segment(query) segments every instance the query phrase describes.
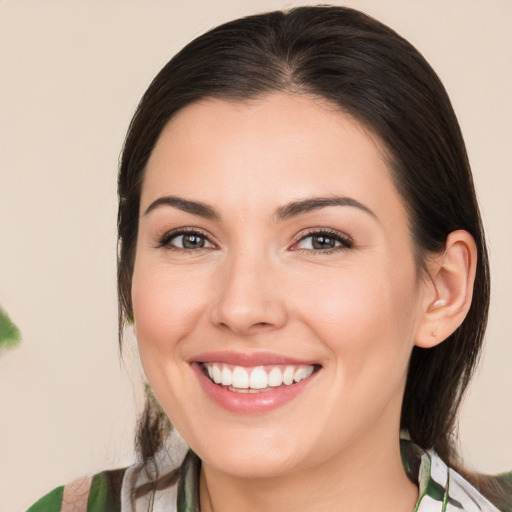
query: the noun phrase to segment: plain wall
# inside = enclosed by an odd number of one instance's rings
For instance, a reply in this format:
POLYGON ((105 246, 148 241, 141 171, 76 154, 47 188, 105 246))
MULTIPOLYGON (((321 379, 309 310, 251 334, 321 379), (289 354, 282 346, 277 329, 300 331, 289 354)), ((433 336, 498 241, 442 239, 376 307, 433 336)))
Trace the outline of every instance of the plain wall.
MULTIPOLYGON (((140 372, 133 354, 133 341, 127 341, 125 363, 119 361, 117 342, 117 312, 115 286, 116 168, 125 131, 139 98, 155 74, 180 47, 210 27, 241 15, 301 4, 270 0, 198 0, 184 1, 128 0, 0 0, 0 302, 23 332, 21 347, 0 355, 0 511, 21 511, 50 489, 80 475, 131 463, 136 405, 140 400, 140 372)), ((342 3, 362 10, 390 25, 417 46, 441 77, 451 97, 465 136, 489 239, 493 277, 492 308, 484 358, 461 414, 460 439, 467 465, 492 473, 512 468, 512 264, 512 127, 512 2, 508 0, 350 0, 342 3)))

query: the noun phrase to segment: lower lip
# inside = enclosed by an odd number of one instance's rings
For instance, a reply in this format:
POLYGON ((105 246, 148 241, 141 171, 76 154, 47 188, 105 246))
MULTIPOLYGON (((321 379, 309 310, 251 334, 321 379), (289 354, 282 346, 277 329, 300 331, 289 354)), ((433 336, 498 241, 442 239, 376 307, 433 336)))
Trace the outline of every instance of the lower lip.
POLYGON ((204 375, 201 365, 194 362, 191 366, 198 377, 201 386, 210 399, 218 405, 231 412, 243 414, 262 414, 276 409, 288 403, 302 393, 307 385, 315 378, 317 372, 315 372, 308 378, 294 384, 256 393, 242 393, 230 391, 212 382, 209 378, 204 375))

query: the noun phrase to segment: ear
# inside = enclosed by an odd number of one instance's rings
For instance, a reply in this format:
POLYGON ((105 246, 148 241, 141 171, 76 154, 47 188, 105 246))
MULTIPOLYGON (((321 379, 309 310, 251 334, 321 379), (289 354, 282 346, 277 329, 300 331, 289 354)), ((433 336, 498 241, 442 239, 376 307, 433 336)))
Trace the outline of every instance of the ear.
POLYGON ((425 284, 426 290, 422 304, 422 316, 420 324, 416 332, 415 345, 424 348, 430 348, 439 344, 451 335, 461 324, 466 316, 471 304, 476 270, 477 256, 476 245, 473 238, 467 231, 457 230, 448 235, 444 252, 430 261, 428 265, 429 279, 425 284))

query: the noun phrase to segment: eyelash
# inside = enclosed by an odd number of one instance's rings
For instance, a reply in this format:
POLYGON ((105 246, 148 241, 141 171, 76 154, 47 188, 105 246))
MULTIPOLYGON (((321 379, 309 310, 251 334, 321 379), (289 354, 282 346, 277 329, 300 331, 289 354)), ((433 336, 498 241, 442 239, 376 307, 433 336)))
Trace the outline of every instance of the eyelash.
MULTIPOLYGON (((330 229, 311 229, 305 233, 301 233, 292 244, 291 250, 300 252, 306 254, 318 254, 327 255, 336 252, 351 249, 354 245, 352 238, 336 230, 330 229), (313 236, 324 237, 339 243, 340 245, 327 249, 319 249, 293 248, 308 238, 313 236)), ((201 249, 208 249, 217 247, 215 243, 211 241, 210 236, 201 230, 196 228, 181 228, 166 233, 158 238, 156 247, 186 253, 192 253, 197 252, 201 249), (194 235, 204 239, 208 243, 213 247, 201 247, 197 249, 189 249, 172 245, 171 241, 176 238, 185 235, 194 235)))
MULTIPOLYGON (((197 228, 181 228, 166 233, 159 237, 156 246, 158 248, 162 248, 170 250, 183 252, 186 253, 191 253, 198 252, 198 249, 189 249, 175 246, 170 243, 172 240, 180 236, 189 235, 194 235, 199 237, 203 239, 214 247, 216 247, 216 244, 212 242, 209 235, 201 230, 197 228)), ((206 247, 207 250, 211 247, 206 247)), ((198 248, 201 249, 206 249, 204 248, 198 248)))
POLYGON ((292 248, 310 237, 316 236, 319 237, 323 237, 334 240, 335 242, 339 242, 340 245, 327 249, 313 249, 297 248, 293 250, 306 254, 317 254, 326 255, 353 248, 354 242, 352 238, 341 232, 331 229, 311 229, 305 233, 301 233, 292 246, 292 248))

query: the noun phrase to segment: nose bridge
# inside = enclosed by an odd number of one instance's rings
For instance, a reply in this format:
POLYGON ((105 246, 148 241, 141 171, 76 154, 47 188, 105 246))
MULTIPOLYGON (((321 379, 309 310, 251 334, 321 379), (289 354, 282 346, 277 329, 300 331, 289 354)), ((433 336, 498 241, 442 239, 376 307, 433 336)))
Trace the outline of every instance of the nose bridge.
POLYGON ((278 274, 278 266, 269 253, 261 248, 252 248, 246 247, 232 252, 226 260, 223 268, 218 277, 218 290, 215 303, 212 310, 212 319, 217 325, 227 328, 240 335, 246 335, 258 332, 263 329, 273 329, 281 327, 286 320, 286 308, 280 291, 276 284, 276 278, 278 274))

